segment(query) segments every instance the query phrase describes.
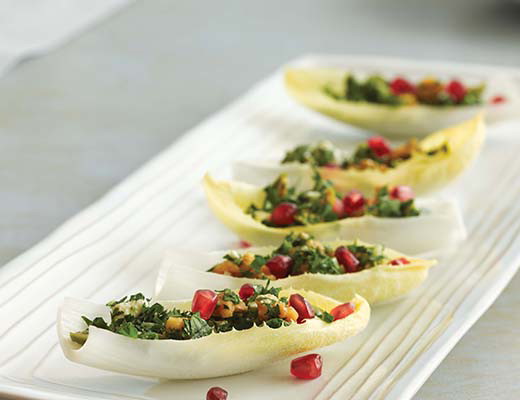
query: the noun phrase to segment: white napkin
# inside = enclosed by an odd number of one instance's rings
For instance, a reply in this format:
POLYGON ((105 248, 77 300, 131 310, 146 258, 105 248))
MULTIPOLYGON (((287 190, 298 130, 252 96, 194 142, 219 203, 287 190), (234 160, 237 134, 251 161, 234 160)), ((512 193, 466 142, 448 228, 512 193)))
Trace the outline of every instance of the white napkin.
POLYGON ((0 75, 21 59, 48 51, 64 43, 79 32, 127 4, 131 0, 0 0, 0 75))

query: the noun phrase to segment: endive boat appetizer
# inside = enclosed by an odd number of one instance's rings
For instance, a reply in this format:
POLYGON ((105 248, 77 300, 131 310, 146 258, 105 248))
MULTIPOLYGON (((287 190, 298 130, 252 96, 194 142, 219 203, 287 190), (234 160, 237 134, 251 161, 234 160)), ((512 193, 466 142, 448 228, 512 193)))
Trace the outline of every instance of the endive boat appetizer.
POLYGON ((221 221, 241 238, 256 245, 275 245, 291 232, 308 232, 319 240, 334 240, 339 238, 347 240, 359 239, 368 242, 377 243, 409 253, 416 254, 455 244, 465 237, 465 230, 458 208, 453 201, 445 199, 425 199, 416 203, 412 189, 404 186, 378 188, 373 198, 368 199, 359 191, 350 191, 342 198, 332 186, 331 182, 323 179, 319 174, 314 173, 312 186, 300 189, 290 185, 286 175, 282 174, 275 182, 263 188, 240 182, 216 181, 207 174, 203 182, 210 208, 221 221))
POLYGON ((331 344, 356 334, 365 328, 370 316, 370 306, 361 296, 355 296, 344 304, 316 293, 291 289, 283 290, 265 285, 246 285, 237 292, 227 289, 213 291, 208 289, 197 290, 191 301, 169 301, 154 302, 139 294, 103 305, 94 304, 86 301, 67 299, 58 312, 58 331, 60 343, 65 356, 72 361, 98 368, 135 375, 174 379, 192 379, 216 377, 239 373, 262 367, 274 361, 288 356, 331 344))
POLYGON ((333 146, 330 142, 322 142, 312 145, 301 145, 287 152, 281 161, 271 161, 253 160, 236 162, 233 167, 234 177, 238 180, 251 183, 265 182, 284 172, 288 173, 296 180, 308 180, 312 169, 316 167, 323 177, 332 181, 337 189, 344 192, 353 188, 369 194, 376 188, 381 186, 408 185, 418 194, 423 194, 440 189, 460 175, 478 155, 485 136, 485 130, 482 115, 478 116, 461 124, 434 133, 420 141, 413 139, 400 146, 392 147, 383 137, 375 136, 362 143, 351 153, 346 153, 333 146))
POLYGON ((218 288, 238 288, 246 284, 260 284, 262 280, 269 279, 273 286, 285 288, 291 287, 313 291, 334 298, 339 301, 347 301, 358 293, 371 304, 388 301, 404 295, 420 285, 427 277, 429 268, 437 262, 408 256, 391 249, 358 241, 319 242, 307 233, 292 233, 287 236, 278 247, 251 248, 239 251, 205 253, 182 250, 171 251, 165 256, 156 285, 156 297, 161 298, 178 298, 192 292, 194 287, 211 285, 218 288))
POLYGON ((490 112, 504 107, 511 108, 508 104, 509 99, 499 94, 483 99, 484 85, 470 87, 457 80, 442 82, 434 78, 429 78, 415 84, 401 77, 389 81, 379 76, 372 76, 363 81, 341 69, 307 68, 295 68, 286 70, 285 81, 287 90, 297 101, 314 110, 347 123, 388 136, 401 137, 423 136, 433 131, 439 130, 468 119, 484 109, 490 112))

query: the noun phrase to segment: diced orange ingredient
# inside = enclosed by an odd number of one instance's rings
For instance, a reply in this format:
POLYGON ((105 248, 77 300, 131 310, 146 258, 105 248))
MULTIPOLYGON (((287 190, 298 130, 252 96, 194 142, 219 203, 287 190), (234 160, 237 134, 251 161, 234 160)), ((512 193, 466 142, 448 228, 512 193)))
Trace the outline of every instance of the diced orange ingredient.
POLYGON ((250 266, 254 260, 255 259, 255 255, 251 253, 244 253, 242 257, 242 264, 247 265, 245 266, 250 266))
POLYGON ((266 305, 259 301, 256 301, 256 302, 258 306, 258 317, 260 320, 264 320, 264 318, 268 310, 266 305))
POLYGON ((185 324, 183 318, 179 317, 170 317, 166 320, 165 327, 167 331, 179 330, 183 330, 185 324))
POLYGON ((217 296, 217 304, 213 313, 213 317, 214 316, 225 318, 231 318, 235 312, 244 312, 247 310, 247 306, 241 301, 240 303, 236 304, 230 301, 224 301, 222 292, 217 296))
POLYGON ((287 321, 296 321, 298 317, 298 314, 294 308, 290 306, 286 306, 285 304, 281 303, 279 303, 279 307, 280 311, 279 317, 287 321))
POLYGON ((240 277, 242 275, 238 266, 232 262, 228 260, 226 260, 221 263, 213 267, 212 272, 219 273, 219 274, 228 275, 236 277, 240 277))
POLYGON ((444 85, 443 85, 435 79, 431 78, 425 79, 417 86, 417 97, 421 102, 430 103, 435 103, 439 95, 444 89, 444 85))

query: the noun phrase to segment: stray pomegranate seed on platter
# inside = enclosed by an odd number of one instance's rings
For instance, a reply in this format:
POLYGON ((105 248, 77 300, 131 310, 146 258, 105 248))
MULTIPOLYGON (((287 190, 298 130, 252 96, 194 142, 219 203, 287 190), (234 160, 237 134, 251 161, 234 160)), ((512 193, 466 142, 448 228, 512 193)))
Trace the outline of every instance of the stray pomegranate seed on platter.
POLYGON ((208 390, 208 391, 206 395, 206 400, 226 400, 228 397, 228 392, 224 389, 220 387, 213 387, 208 390))
POLYGON ((306 380, 310 380, 315 379, 321 376, 323 363, 321 356, 318 354, 309 354, 295 359, 291 361, 290 371, 292 375, 299 379, 306 380))
POLYGON ((240 240, 238 244, 240 248, 247 248, 252 247, 252 244, 249 242, 245 240, 240 240))
POLYGON ((500 95, 495 95, 497 96, 492 97, 490 101, 493 104, 500 104, 506 102, 506 98, 504 96, 500 95))

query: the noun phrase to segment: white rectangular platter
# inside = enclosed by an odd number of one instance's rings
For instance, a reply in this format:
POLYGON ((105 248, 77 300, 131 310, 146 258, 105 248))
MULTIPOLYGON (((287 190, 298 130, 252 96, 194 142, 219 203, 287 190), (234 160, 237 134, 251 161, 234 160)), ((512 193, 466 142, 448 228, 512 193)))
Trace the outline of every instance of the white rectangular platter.
MULTIPOLYGON (((345 144, 361 140, 355 130, 317 115, 293 103, 284 91, 279 71, 259 84, 237 101, 189 132, 96 203, 66 223, 38 245, 0 269, 0 396, 41 399, 203 399, 209 387, 217 385, 226 388, 234 399, 313 399, 408 399, 412 396, 462 336, 492 303, 515 273, 520 263, 520 205, 517 200, 520 194, 520 159, 518 155, 520 120, 490 127, 485 147, 478 161, 446 192, 459 198, 470 237, 454 252, 444 254, 424 285, 407 298, 374 309, 369 328, 360 336, 321 350, 325 366, 322 378, 309 382, 297 382, 288 375, 289 360, 278 362, 267 368, 242 375, 199 381, 161 381, 115 374, 73 364, 64 358, 57 343, 55 322, 57 307, 65 296, 86 298, 102 303, 139 290, 150 296, 163 252, 171 247, 221 249, 235 246, 238 239, 219 224, 206 207, 200 181, 207 169, 226 175, 233 160, 260 156, 277 157, 296 144, 327 138, 345 144)), ((520 71, 505 68, 441 63, 425 63, 369 57, 311 56, 297 61, 301 64, 354 66, 359 70, 385 69, 405 73, 437 72, 483 76, 502 73, 512 75, 520 83, 520 71)))

